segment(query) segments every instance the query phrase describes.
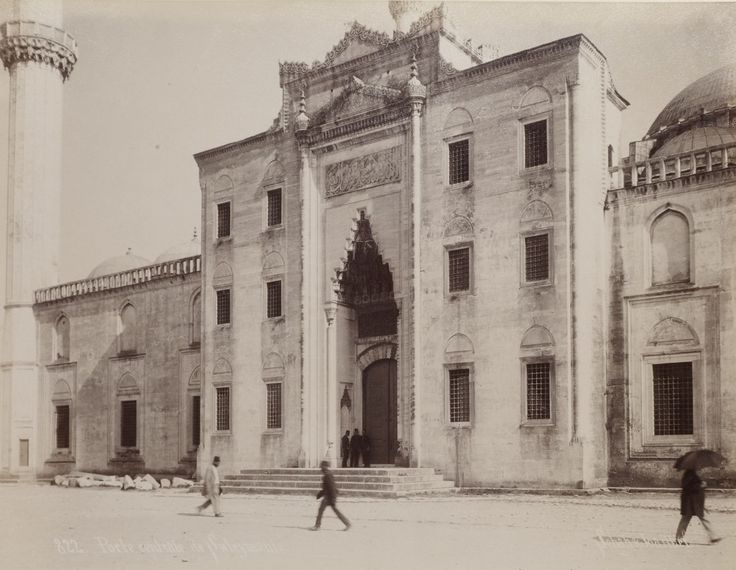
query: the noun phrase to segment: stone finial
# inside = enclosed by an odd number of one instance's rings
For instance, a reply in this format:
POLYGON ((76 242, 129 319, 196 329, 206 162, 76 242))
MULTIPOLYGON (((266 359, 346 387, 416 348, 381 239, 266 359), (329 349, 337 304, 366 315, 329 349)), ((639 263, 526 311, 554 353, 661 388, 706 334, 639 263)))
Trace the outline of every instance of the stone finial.
POLYGON ((427 3, 422 1, 408 0, 390 0, 388 3, 390 12, 396 24, 396 31, 404 35, 409 32, 411 24, 418 19, 427 8, 427 3))
POLYGON ((426 87, 421 82, 418 77, 418 69, 416 55, 413 55, 412 60, 410 77, 405 86, 405 94, 408 98, 413 100, 426 98, 426 87))
POLYGON ((301 93, 299 108, 299 111, 295 119, 295 128, 296 132, 302 132, 306 131, 309 127, 310 119, 306 112, 306 102, 304 90, 302 90, 301 93))

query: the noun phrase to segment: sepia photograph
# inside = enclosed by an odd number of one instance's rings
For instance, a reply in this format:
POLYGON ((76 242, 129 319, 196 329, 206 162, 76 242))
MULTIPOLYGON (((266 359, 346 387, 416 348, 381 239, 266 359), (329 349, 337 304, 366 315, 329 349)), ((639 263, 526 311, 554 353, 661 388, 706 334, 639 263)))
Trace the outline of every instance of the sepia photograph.
POLYGON ((3 504, 0 565, 8 570, 221 568, 284 569, 467 569, 538 570, 733 568, 736 549, 736 2, 586 2, 473 0, 0 0, 0 500, 3 504))

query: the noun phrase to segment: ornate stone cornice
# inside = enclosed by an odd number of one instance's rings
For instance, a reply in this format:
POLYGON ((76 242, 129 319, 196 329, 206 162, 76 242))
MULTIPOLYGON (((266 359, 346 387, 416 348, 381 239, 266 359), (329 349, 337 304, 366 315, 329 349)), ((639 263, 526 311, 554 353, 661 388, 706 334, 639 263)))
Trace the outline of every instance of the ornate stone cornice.
MULTIPOLYGON (((334 63, 334 57, 328 62, 315 61, 312 65, 302 62, 279 62, 279 68, 280 86, 283 87, 287 84, 296 80, 311 82, 323 76, 346 75, 372 61, 385 57, 387 52, 378 50, 344 62, 334 63)), ((411 52, 421 54, 423 45, 437 41, 438 31, 414 36, 402 35, 394 39, 389 39, 387 43, 379 47, 393 50, 408 47, 411 52)), ((347 49, 349 42, 341 50, 347 49)), ((337 44, 331 53, 341 44, 337 44)), ((358 27, 365 28, 357 23, 358 27)))
POLYGON ((5 67, 9 69, 18 62, 35 62, 49 65, 58 70, 64 80, 68 79, 77 60, 77 44, 73 37, 63 30, 37 22, 23 20, 8 22, 0 26, 0 55, 5 67))
POLYGON ((669 179, 635 186, 608 190, 606 205, 615 208, 635 202, 649 200, 663 196, 708 189, 722 185, 726 182, 736 180, 736 168, 732 167, 725 169, 714 170, 707 172, 702 172, 673 179, 669 179))
POLYGON ((605 59, 590 41, 582 33, 502 57, 466 70, 458 71, 454 74, 433 84, 430 89, 432 94, 450 91, 460 84, 464 84, 470 79, 501 75, 512 71, 516 68, 541 60, 551 59, 571 50, 582 49, 594 56, 601 62, 605 62, 605 59))

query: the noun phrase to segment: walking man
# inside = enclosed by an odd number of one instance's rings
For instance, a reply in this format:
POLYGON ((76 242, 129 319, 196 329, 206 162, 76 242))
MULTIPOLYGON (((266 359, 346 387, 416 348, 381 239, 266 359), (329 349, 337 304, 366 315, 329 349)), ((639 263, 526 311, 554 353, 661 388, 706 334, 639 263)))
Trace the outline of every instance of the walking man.
POLYGON ((323 474, 322 483, 322 488, 317 495, 317 499, 322 499, 319 508, 315 525, 310 530, 316 531, 320 529, 323 513, 327 506, 331 507, 337 516, 345 526, 344 531, 350 530, 351 525, 349 521, 336 507, 336 503, 338 491, 332 474, 329 469, 329 463, 323 460, 320 465, 323 474))
POLYGON ((214 456, 212 464, 208 466, 206 470, 203 484, 202 493, 207 499, 204 503, 197 507, 197 511, 200 513, 212 504, 215 517, 223 517, 220 511, 220 496, 222 492, 218 469, 220 462, 220 456, 214 456))
POLYGON ((352 437, 350 441, 350 451, 351 467, 358 467, 361 451, 362 444, 361 437, 357 428, 356 428, 352 437))
POLYGON ((701 480, 695 469, 689 469, 684 471, 682 480, 681 503, 681 519, 677 528, 676 535, 676 543, 681 544, 684 536, 692 516, 697 516, 700 520, 707 534, 711 544, 718 542, 722 539, 715 536, 710 525, 708 520, 704 518, 705 482, 701 480))
POLYGON ((341 447, 342 467, 344 468, 348 467, 348 462, 350 455, 350 434, 349 430, 346 430, 345 435, 341 439, 341 447))

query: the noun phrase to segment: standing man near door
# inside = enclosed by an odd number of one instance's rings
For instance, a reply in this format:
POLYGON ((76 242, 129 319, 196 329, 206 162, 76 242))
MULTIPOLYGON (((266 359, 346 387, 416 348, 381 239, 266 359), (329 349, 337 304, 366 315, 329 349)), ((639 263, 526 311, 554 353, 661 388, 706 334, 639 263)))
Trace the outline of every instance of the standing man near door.
POLYGON ((359 431, 356 427, 354 433, 350 441, 350 463, 351 467, 358 467, 361 453, 362 441, 359 431))
POLYGON ((371 465, 371 443, 367 433, 364 429, 361 439, 363 463, 365 468, 369 468, 371 465))
POLYGON ((341 447, 342 467, 344 468, 348 467, 348 462, 350 454, 350 434, 349 430, 346 430, 345 435, 341 439, 341 447))

